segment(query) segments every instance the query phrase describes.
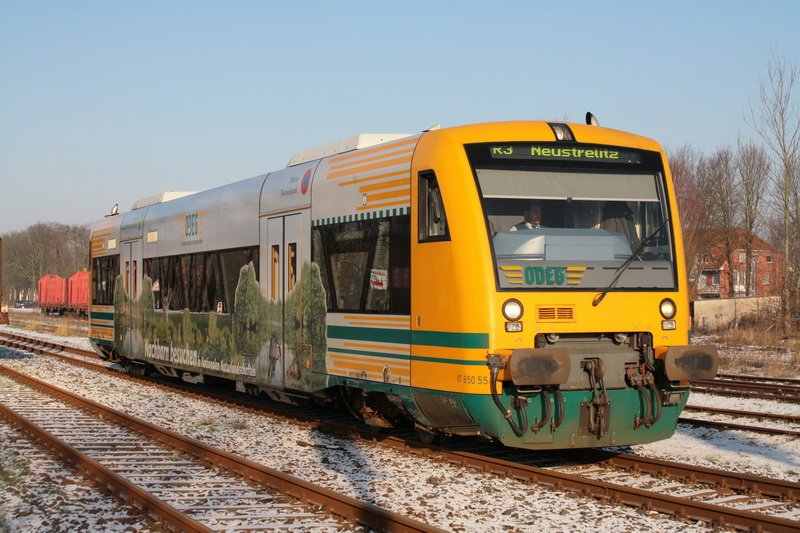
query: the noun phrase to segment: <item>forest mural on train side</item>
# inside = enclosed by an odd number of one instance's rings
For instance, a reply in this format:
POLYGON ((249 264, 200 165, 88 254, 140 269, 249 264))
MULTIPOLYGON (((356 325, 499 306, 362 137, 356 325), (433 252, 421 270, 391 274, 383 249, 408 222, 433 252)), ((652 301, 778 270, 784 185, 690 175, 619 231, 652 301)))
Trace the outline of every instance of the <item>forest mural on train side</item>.
POLYGON ((208 373, 263 385, 307 391, 320 390, 327 386, 326 297, 318 265, 307 262, 303 264, 299 282, 290 292, 284 303, 270 300, 263 295, 258 283, 254 264, 250 262, 241 268, 235 292, 233 313, 196 312, 168 308, 168 294, 161 309, 156 309, 154 294, 159 292, 159 282, 144 274, 141 281, 142 291, 138 298, 131 300, 126 294, 121 274, 117 279, 114 298, 115 318, 115 350, 132 358, 200 373, 208 373))

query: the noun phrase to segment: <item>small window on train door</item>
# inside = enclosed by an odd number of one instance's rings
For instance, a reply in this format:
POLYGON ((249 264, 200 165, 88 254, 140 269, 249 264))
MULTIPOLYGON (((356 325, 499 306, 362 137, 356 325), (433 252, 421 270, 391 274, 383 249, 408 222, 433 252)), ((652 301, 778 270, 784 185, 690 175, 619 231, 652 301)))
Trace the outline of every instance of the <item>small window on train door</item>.
POLYGON ((419 173, 419 241, 424 242, 450 240, 449 232, 444 205, 435 173, 430 170, 419 173))
POLYGON ((279 282, 280 280, 280 260, 279 245, 273 245, 271 251, 271 300, 277 300, 281 297, 279 292, 280 288, 279 282))
POLYGON ((130 262, 126 260, 125 265, 124 287, 126 294, 130 294, 129 292, 129 288, 130 266, 130 262))
POLYGON ((297 243, 289 243, 287 249, 287 292, 291 291, 294 287, 296 283, 297 255, 297 243))

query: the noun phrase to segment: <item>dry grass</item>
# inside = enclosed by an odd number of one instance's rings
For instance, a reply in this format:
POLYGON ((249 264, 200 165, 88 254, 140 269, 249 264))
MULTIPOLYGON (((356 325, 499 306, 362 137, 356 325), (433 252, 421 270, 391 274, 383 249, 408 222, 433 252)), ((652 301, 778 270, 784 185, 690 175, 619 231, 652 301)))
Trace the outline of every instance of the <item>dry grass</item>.
POLYGON ((14 310, 10 310, 9 315, 9 325, 15 327, 27 330, 45 333, 49 333, 61 336, 69 336, 84 337, 88 336, 88 324, 86 318, 80 319, 81 318, 51 316, 36 312, 19 312, 14 310))
POLYGON ((779 333, 774 322, 764 321, 738 325, 737 327, 718 331, 710 334, 712 340, 720 347, 720 372, 729 373, 752 374, 773 377, 800 377, 800 337, 796 336, 784 339, 779 333))
POLYGON ((777 378, 783 377, 790 378, 795 378, 800 377, 797 366, 800 361, 796 353, 787 357, 775 357, 770 354, 765 354, 762 356, 751 354, 745 355, 734 353, 725 353, 720 351, 720 365, 719 372, 723 373, 753 375, 777 378))
POLYGON ((795 351, 800 345, 800 340, 796 337, 783 339, 777 330, 775 324, 763 323, 736 327, 717 332, 722 343, 733 346, 757 346, 765 349, 780 350, 793 348, 795 351))
POLYGON ((74 329, 69 323, 62 322, 55 325, 54 334, 58 336, 75 336, 74 329))

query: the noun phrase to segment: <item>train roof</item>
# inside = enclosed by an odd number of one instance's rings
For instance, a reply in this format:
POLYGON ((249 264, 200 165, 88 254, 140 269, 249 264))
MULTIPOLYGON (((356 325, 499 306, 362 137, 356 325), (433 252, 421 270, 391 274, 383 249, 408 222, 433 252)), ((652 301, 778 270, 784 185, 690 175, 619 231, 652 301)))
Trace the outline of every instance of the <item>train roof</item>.
POLYGON ((334 155, 365 148, 385 143, 412 136, 414 134, 358 134, 360 135, 351 136, 329 144, 299 151, 294 154, 288 162, 287 167, 297 166, 296 165, 334 155))
POLYGON ((176 199, 194 194, 198 191, 170 191, 140 199, 135 202, 130 210, 134 210, 176 199))

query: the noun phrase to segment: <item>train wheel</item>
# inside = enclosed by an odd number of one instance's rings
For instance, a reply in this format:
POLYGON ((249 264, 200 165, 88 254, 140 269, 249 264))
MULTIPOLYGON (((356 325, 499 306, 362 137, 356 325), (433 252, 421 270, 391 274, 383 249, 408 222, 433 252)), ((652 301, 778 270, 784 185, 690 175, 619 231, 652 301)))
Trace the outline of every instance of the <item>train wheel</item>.
POLYGON ((443 435, 439 433, 423 428, 417 427, 416 430, 417 435, 420 441, 427 445, 440 443, 443 439, 443 435))

